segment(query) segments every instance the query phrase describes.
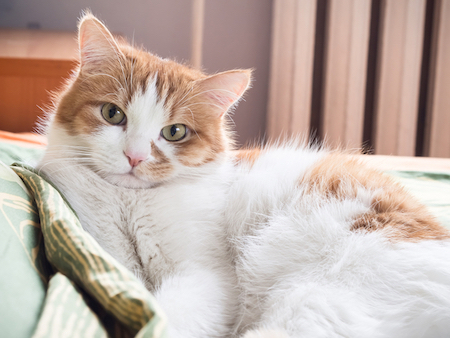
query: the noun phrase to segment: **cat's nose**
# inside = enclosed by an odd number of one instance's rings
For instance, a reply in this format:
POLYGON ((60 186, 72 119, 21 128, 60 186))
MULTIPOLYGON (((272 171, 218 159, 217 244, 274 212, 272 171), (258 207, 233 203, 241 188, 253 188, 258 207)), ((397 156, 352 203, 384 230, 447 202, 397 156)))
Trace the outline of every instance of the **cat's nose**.
POLYGON ((133 158, 127 156, 129 163, 131 167, 135 167, 140 163, 143 161, 139 159, 133 158))
POLYGON ((137 154, 124 152, 125 156, 126 156, 131 167, 135 167, 145 160, 146 157, 145 156, 141 154, 137 154))

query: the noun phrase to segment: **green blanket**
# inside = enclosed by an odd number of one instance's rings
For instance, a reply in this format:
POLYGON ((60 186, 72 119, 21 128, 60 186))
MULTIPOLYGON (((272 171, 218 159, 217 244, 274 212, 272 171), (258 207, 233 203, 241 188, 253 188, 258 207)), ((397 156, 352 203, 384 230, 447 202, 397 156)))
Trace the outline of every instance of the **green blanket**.
MULTIPOLYGON (((55 188, 36 173, 30 166, 10 166, 14 161, 35 159, 42 154, 42 150, 30 149, 0 142, 0 273, 2 280, 0 284, 0 336, 17 338, 26 337, 164 337, 166 333, 166 320, 151 295, 132 274, 109 255, 82 229, 76 216, 55 188)), ((428 207, 450 229, 450 173, 414 172, 390 172, 428 207)))

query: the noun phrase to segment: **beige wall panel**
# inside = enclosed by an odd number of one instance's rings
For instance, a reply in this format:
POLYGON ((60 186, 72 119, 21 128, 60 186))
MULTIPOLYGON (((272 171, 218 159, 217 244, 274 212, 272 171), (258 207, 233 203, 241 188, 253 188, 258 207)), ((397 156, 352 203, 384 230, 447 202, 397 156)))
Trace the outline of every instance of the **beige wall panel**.
POLYGON ((371 0, 332 0, 330 4, 328 19, 326 54, 326 65, 323 122, 323 128, 325 139, 332 144, 340 144, 350 147, 362 147, 366 82, 367 62, 369 42, 371 0))
POLYGON ((273 7, 272 48, 270 78, 268 107, 267 126, 267 132, 270 139, 275 139, 289 131, 291 108, 291 104, 293 72, 296 13, 296 0, 274 0, 273 7))
POLYGON ((427 130, 428 148, 428 155, 435 157, 450 157, 450 0, 441 0, 436 7, 435 20, 436 24, 435 29, 436 36, 434 40, 434 65, 431 66, 435 74, 431 78, 429 97, 429 106, 428 113, 430 118, 427 130))
POLYGON ((269 91, 267 129, 270 140, 285 136, 295 134, 304 134, 309 132, 311 101, 314 43, 316 8, 316 0, 274 0, 271 69, 269 91))
POLYGON ((301 0, 297 1, 295 34, 294 63, 292 93, 292 102, 291 117, 290 134, 295 135, 299 134, 306 135, 310 132, 311 108, 313 72, 315 36, 316 14, 317 0, 301 0))
POLYGON ((419 94, 424 24, 425 16, 425 0, 385 0, 382 9, 382 25, 380 53, 380 71, 377 84, 377 100, 375 107, 377 119, 375 133, 375 153, 380 154, 388 154, 412 156, 415 152, 416 129, 419 94))
POLYGON ((204 11, 205 5, 204 0, 192 0, 192 17, 191 40, 191 64, 194 68, 201 69, 202 65, 203 43, 204 19, 204 11))

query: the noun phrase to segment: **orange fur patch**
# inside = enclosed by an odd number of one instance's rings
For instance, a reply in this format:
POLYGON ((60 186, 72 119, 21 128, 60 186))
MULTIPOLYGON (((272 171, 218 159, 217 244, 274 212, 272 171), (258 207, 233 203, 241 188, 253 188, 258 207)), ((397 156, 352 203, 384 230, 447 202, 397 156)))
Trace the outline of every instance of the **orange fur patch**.
POLYGON ((359 188, 363 187, 374 192, 374 197, 371 204, 371 210, 367 213, 358 217, 354 222, 351 229, 355 231, 377 231, 382 230, 391 240, 401 240, 414 241, 428 239, 445 239, 450 238, 450 234, 448 230, 441 226, 422 204, 421 204, 401 186, 391 178, 375 170, 365 166, 363 162, 354 156, 340 153, 335 153, 328 155, 311 168, 301 179, 299 184, 306 188, 306 193, 318 192, 328 197, 334 197, 339 199, 356 197, 359 188))
POLYGON ((260 156, 261 154, 261 149, 259 148, 243 148, 245 149, 241 149, 234 152, 234 156, 236 159, 238 164, 245 163, 250 165, 251 167, 260 156))
POLYGON ((151 162, 143 163, 134 169, 139 173, 145 174, 149 172, 151 175, 152 179, 160 181, 168 177, 173 171, 173 166, 168 158, 164 154, 164 153, 159 150, 153 142, 151 142, 151 154, 155 159, 151 162))

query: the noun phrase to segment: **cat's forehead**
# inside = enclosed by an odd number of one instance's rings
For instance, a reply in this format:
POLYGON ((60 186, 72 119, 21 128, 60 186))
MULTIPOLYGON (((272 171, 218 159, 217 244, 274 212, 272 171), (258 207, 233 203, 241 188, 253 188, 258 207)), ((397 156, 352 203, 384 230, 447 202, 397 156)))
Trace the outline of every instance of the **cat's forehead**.
POLYGON ((145 117, 154 122, 157 117, 169 120, 174 117, 173 114, 182 107, 188 104, 188 102, 193 93, 195 82, 200 79, 206 77, 203 73, 167 59, 163 59, 148 53, 131 49, 127 49, 126 55, 127 63, 124 70, 119 68, 115 70, 117 78, 122 78, 122 87, 124 85, 129 89, 123 98, 128 106, 134 111, 153 111, 155 114, 145 117))
POLYGON ((126 112, 128 120, 128 128, 136 132, 140 131, 142 132, 147 130, 153 126, 155 128, 159 128, 167 123, 170 117, 169 109, 166 105, 166 100, 164 96, 162 96, 157 86, 157 73, 153 77, 149 77, 143 89, 135 92, 126 107, 126 112))
MULTIPOLYGON (((140 90, 145 93, 149 86, 154 86, 157 94, 160 99, 166 101, 166 106, 174 101, 178 101, 192 89, 194 82, 205 77, 204 73, 168 59, 163 59, 157 56, 141 50, 137 50, 128 46, 125 50, 124 54, 127 60, 126 72, 126 76, 131 83, 134 90, 140 90)), ((119 77, 123 70, 118 67, 115 71, 119 77)))

